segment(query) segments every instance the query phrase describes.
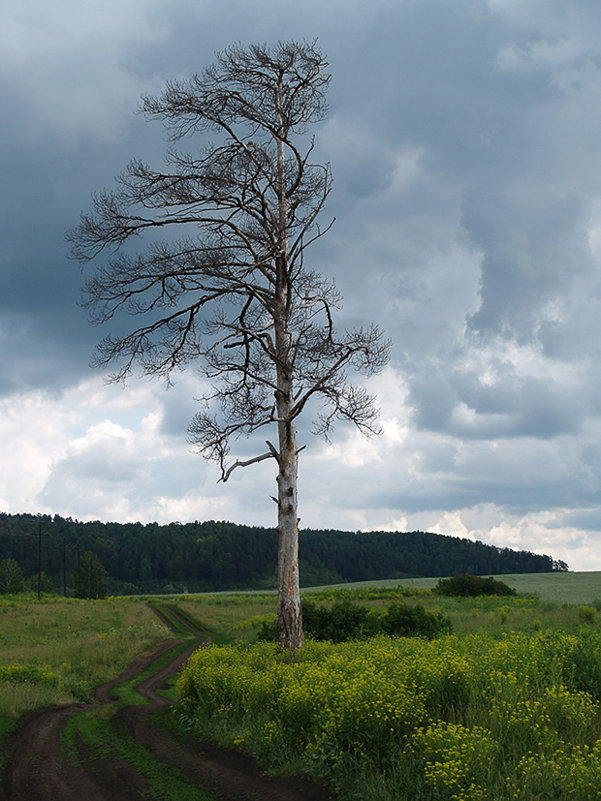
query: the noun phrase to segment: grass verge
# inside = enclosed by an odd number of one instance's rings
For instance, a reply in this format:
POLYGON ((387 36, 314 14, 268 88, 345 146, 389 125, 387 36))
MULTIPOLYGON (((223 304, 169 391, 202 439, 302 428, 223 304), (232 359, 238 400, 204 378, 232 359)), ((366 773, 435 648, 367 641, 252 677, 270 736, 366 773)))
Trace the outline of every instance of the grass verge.
POLYGON ((146 796, 157 801, 215 801, 206 792, 189 784, 178 770, 171 765, 158 761, 153 754, 138 744, 127 734, 116 731, 111 720, 97 712, 91 711, 76 716, 69 721, 64 732, 63 744, 72 764, 78 764, 85 760, 89 762, 123 760, 132 766, 147 781, 146 796))

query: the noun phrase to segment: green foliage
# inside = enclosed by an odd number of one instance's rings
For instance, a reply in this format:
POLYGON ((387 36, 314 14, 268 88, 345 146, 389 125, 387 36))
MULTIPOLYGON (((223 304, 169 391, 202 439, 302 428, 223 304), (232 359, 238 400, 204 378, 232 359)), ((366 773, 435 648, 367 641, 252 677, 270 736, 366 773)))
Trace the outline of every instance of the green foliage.
POLYGON ((430 639, 439 635, 452 632, 452 625, 450 619, 439 612, 427 612, 422 605, 411 606, 396 603, 389 606, 383 619, 383 628, 386 633, 395 636, 416 636, 425 637, 430 639))
POLYGON ((107 576, 106 572, 97 556, 90 551, 86 551, 80 559, 75 572, 75 593, 78 598, 97 599, 106 597, 106 580, 107 576))
POLYGON ((24 584, 22 571, 16 560, 8 557, 0 562, 0 594, 11 594, 23 592, 24 584))
POLYGON ((486 578, 465 574, 461 574, 453 577, 439 580, 434 590, 437 594, 452 596, 462 596, 497 595, 506 596, 515 595, 516 591, 503 582, 492 578, 493 577, 486 578))
POLYGON ((381 801, 406 798, 416 801, 449 801, 453 799, 502 801, 601 797, 601 709, 592 692, 598 692, 598 674, 591 669, 585 682, 574 665, 598 665, 601 633, 587 629, 571 634, 561 632, 515 633, 496 639, 483 632, 468 636, 451 635, 436 639, 378 637, 339 644, 309 641, 299 654, 285 653, 272 643, 204 648, 194 653, 176 684, 181 714, 191 727, 224 743, 241 745, 272 767, 293 763, 296 768, 330 780, 344 799, 363 799, 363 786, 378 786, 381 801))
MULTIPOLYGON (((63 587, 63 559, 65 555, 68 582, 71 587, 77 551, 93 551, 108 572, 108 591, 113 594, 161 593, 170 590, 210 591, 247 588, 268 590, 276 588, 277 533, 273 530, 218 521, 160 524, 81 522, 58 516, 14 515, 0 513, 0 556, 17 560, 26 576, 37 572, 37 549, 31 534, 38 530, 40 523, 49 536, 43 538, 42 567, 57 587, 63 587)), ((385 579, 402 580, 409 576, 443 576, 464 572, 482 575, 510 573, 550 573, 558 565, 548 556, 496 548, 482 543, 426 532, 356 532, 302 530, 299 545, 300 574, 303 586, 385 579)))
POLYGON ((25 589, 30 592, 36 593, 39 585, 40 591, 44 593, 52 593, 54 589, 53 582, 44 571, 40 571, 39 577, 37 573, 28 578, 25 583, 25 589))
MULTIPOLYGON (((357 639, 363 639, 380 634, 388 634, 394 636, 416 636, 430 638, 451 632, 452 628, 450 620, 439 612, 428 613, 421 605, 412 606, 393 602, 388 608, 363 606, 346 598, 329 605, 319 604, 307 599, 302 601, 304 631, 306 635, 316 640, 325 640, 337 643, 357 639)), ((275 641, 275 622, 271 619, 262 623, 259 640, 266 641, 275 641)))
POLYGON ((581 620, 588 623, 593 623, 595 619, 597 610, 594 606, 590 605, 580 605, 578 608, 578 613, 581 620))
POLYGON ((381 627, 379 618, 368 607, 359 605, 350 601, 338 601, 328 607, 305 600, 303 604, 303 625, 305 633, 316 639, 337 642, 361 638, 375 634, 381 627))
POLYGON ((414 764, 424 791, 431 790, 435 798, 484 799, 488 797, 487 789, 494 780, 494 772, 490 770, 498 761, 500 750, 499 744, 488 730, 477 726, 469 728, 460 724, 444 721, 435 721, 426 726, 418 728, 412 735, 408 745, 414 764))

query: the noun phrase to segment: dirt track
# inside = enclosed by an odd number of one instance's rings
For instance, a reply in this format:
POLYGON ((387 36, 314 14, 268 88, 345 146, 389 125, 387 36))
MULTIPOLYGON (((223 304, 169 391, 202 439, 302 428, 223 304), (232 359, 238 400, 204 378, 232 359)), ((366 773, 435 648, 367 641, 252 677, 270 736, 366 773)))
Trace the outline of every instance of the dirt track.
MULTIPOLYGON (((7 759, 0 785, 0 801, 141 801, 145 798, 146 780, 129 763, 116 757, 100 760, 92 758, 81 745, 77 761, 66 755, 60 736, 69 718, 89 709, 109 712, 114 700, 110 692, 117 684, 133 679, 161 656, 187 640, 169 638, 153 654, 137 660, 119 677, 95 690, 96 705, 77 704, 40 710, 24 717, 18 729, 5 745, 7 759)), ((175 656, 168 665, 138 685, 135 690, 147 700, 146 704, 123 707, 112 716, 112 723, 118 732, 129 734, 161 763, 176 767, 189 785, 202 789, 220 801, 330 801, 334 797, 319 785, 297 778, 268 777, 263 775, 252 758, 240 752, 220 748, 190 737, 173 737, 157 724, 153 714, 170 702, 156 692, 178 671, 191 652, 201 644, 196 639, 185 652, 175 656)), ((188 628, 192 634, 199 635, 185 618, 177 616, 178 622, 188 628)), ((169 621, 158 613, 162 620, 169 625, 169 621)))

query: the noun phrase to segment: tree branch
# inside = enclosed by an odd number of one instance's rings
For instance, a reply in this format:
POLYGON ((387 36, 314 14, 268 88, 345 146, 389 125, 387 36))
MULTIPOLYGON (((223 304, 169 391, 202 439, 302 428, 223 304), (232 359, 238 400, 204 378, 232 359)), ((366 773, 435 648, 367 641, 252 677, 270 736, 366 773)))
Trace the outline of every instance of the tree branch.
POLYGON ((245 461, 237 460, 225 473, 222 469, 222 475, 219 481, 227 482, 233 470, 239 467, 245 467, 265 460, 271 458, 275 458, 274 454, 270 451, 245 461))

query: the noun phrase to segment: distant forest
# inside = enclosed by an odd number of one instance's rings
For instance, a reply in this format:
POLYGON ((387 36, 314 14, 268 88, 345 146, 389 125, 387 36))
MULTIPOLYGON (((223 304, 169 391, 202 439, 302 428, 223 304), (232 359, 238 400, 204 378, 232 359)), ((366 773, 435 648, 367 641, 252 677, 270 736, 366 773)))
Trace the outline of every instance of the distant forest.
MULTIPOLYGON (((41 554, 41 568, 57 592, 62 592, 64 580, 70 588, 78 558, 89 550, 97 555, 108 574, 108 589, 111 594, 130 594, 150 592, 195 592, 240 589, 271 589, 277 586, 277 534, 275 530, 214 521, 168 524, 80 522, 55 516, 0 513, 0 562, 10 557, 18 562, 25 577, 36 575, 38 570, 38 546, 41 554)), ((478 575, 564 571, 569 566, 548 556, 487 545, 481 542, 424 532, 345 532, 333 530, 302 530, 300 536, 300 574, 302 587, 367 580, 436 576, 451 576, 463 573, 478 575)))

